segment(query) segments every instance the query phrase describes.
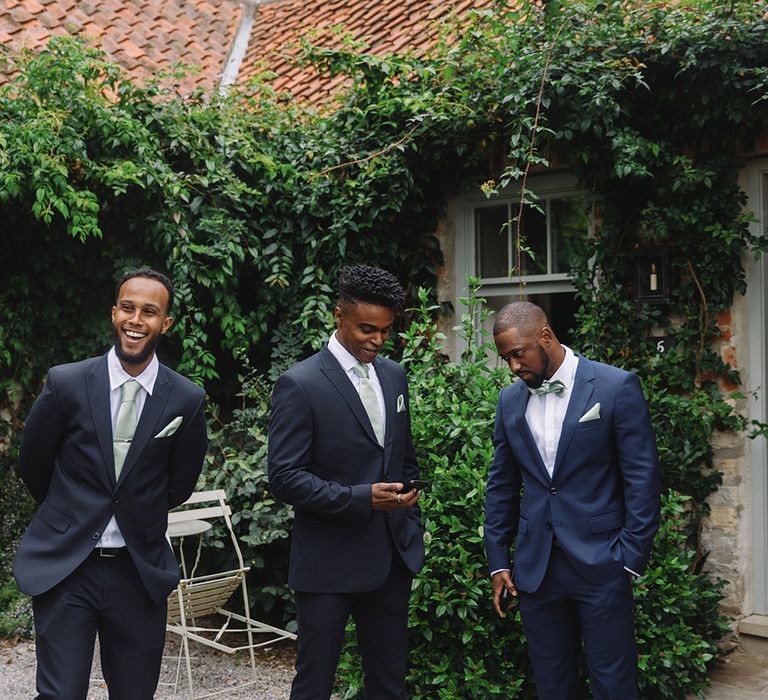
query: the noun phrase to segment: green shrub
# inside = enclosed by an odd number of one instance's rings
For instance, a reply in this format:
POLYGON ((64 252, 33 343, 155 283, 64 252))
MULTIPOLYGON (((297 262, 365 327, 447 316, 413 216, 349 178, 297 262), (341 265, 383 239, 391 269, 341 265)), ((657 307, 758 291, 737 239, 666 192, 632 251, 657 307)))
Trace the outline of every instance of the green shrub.
POLYGON ((33 623, 31 598, 19 592, 14 580, 10 577, 0 589, 0 637, 19 638, 32 638, 34 631, 33 623))
MULTIPOLYGON (((197 485, 197 490, 224 489, 232 509, 232 524, 239 541, 244 561, 252 568, 248 575, 249 597, 253 615, 259 619, 267 618, 295 632, 295 610, 292 597, 287 587, 288 541, 292 510, 272 497, 268 489, 267 460, 267 437, 271 384, 253 372, 243 380, 241 408, 235 411, 232 419, 225 425, 214 419, 209 430, 210 443, 203 472, 197 485)), ((203 535, 200 573, 232 568, 236 560, 223 523, 217 523, 203 535)))
POLYGON ((12 562, 22 534, 31 519, 35 506, 25 487, 12 467, 15 460, 9 455, 0 461, 0 636, 17 637, 30 637, 32 633, 31 608, 31 599, 18 591, 15 581, 11 574, 12 562))
POLYGON ((728 631, 727 619, 718 611, 725 582, 699 572, 695 563, 696 553, 686 547, 690 525, 690 498, 670 491, 662 499, 661 527, 654 541, 654 550, 646 572, 634 584, 637 635, 638 639, 641 694, 643 698, 681 698, 687 693, 700 694, 708 684, 707 670, 712 666, 717 650, 715 642, 728 631))

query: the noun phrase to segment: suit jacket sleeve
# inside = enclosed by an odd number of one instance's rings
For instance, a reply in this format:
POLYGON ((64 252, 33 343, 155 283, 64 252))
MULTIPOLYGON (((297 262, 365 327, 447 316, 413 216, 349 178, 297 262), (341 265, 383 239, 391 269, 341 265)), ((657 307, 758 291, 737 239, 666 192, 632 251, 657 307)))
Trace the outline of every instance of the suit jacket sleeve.
POLYGON ((46 498, 54 468, 56 456, 64 436, 64 432, 56 394, 54 371, 49 370, 45 386, 33 405, 25 424, 18 466, 19 473, 33 498, 40 504, 46 498))
POLYGON ((371 484, 344 485, 321 478, 311 471, 314 428, 311 403, 304 390, 296 379, 288 375, 282 375, 276 382, 273 392, 269 431, 268 464, 270 490, 278 498, 289 505, 323 515, 368 518, 372 515, 371 498, 371 484))
POLYGON ((182 429, 175 442, 169 465, 169 486, 168 491, 169 509, 173 509, 186 501, 193 492, 202 468, 208 442, 207 437, 207 429, 204 410, 205 394, 201 391, 199 401, 186 426, 182 425, 182 429))
POLYGON ((509 549, 517 533, 520 504, 520 492, 522 481, 519 467, 506 436, 503 413, 504 393, 510 389, 505 387, 500 396, 497 406, 493 443, 494 447, 494 458, 489 472, 485 497, 486 508, 485 512, 484 533, 485 548, 490 572, 506 569, 511 569, 509 549))
POLYGON ((620 539, 625 566, 636 573, 643 574, 650 556, 653 539, 659 527, 660 511, 660 471, 656 443, 649 412, 638 378, 632 374, 627 374, 617 393, 614 418, 614 424, 619 466, 622 474, 625 508, 625 520, 620 539))

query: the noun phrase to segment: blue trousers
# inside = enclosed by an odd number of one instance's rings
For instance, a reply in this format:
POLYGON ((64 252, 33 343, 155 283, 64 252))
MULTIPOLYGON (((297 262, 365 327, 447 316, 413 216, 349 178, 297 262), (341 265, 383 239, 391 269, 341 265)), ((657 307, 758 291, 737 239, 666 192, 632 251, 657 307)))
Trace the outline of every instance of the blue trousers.
POLYGON ((633 599, 628 571, 604 584, 594 584, 584 579, 573 569, 562 549, 553 548, 546 574, 540 588, 534 593, 519 592, 519 603, 539 700, 573 700, 581 697, 579 673, 582 648, 586 659, 594 700, 634 700, 638 698, 637 675, 637 651, 634 634, 633 599))

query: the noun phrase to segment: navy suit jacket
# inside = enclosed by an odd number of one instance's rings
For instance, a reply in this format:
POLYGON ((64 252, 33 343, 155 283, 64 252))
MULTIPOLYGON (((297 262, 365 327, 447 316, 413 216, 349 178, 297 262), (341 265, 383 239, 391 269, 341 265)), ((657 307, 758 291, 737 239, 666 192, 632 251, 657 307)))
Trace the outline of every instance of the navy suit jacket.
POLYGON ((161 364, 152 395, 147 397, 118 481, 115 480, 107 355, 79 362, 50 368, 46 382, 27 419, 19 459, 18 471, 39 506, 24 535, 14 561, 13 572, 21 591, 33 596, 46 592, 75 570, 88 556, 114 514, 131 557, 153 602, 160 604, 179 582, 179 567, 165 537, 168 511, 184 502, 194 489, 207 447, 203 389, 161 364), (172 436, 155 437, 169 422, 182 415, 182 424, 172 436))
POLYGON ((486 488, 485 544, 490 570, 510 569, 510 547, 516 538, 514 554, 514 583, 521 591, 535 592, 544 578, 554 535, 573 566, 584 579, 599 585, 619 575, 625 567, 642 575, 650 555, 652 542, 659 525, 660 476, 656 446, 648 409, 637 377, 625 371, 580 357, 568 409, 563 423, 552 478, 548 474, 524 416, 530 394, 523 380, 502 389, 498 402, 494 438, 495 453, 486 488), (599 419, 579 423, 579 420, 599 402, 599 419))
POLYGON ((269 477, 271 493, 294 508, 288 583, 293 590, 311 593, 345 593, 369 591, 379 587, 389 574, 394 547, 412 572, 417 573, 423 565, 424 551, 419 512, 416 507, 385 513, 371 508, 371 490, 373 482, 402 482, 419 477, 410 428, 407 379, 401 365, 380 357, 373 364, 382 389, 386 408, 386 430, 384 446, 379 445, 357 390, 326 345, 316 354, 291 368, 277 380, 274 388, 269 433, 269 477))

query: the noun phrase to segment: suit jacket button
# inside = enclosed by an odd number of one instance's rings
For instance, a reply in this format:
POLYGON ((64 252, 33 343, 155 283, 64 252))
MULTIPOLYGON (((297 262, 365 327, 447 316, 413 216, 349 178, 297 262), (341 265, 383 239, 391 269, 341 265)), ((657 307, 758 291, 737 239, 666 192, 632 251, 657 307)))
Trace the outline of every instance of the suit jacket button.
POLYGON ((555 495, 558 493, 558 489, 555 487, 551 487, 550 489, 550 493, 551 495, 555 495))
POLYGON ((552 530, 552 524, 549 522, 548 521, 545 525, 546 529, 548 530, 552 530))
POLYGON ((118 497, 117 495, 113 497, 112 501, 114 504, 118 504, 120 500, 119 495, 118 497))
POLYGON ((99 540, 100 538, 100 534, 99 532, 95 532, 94 534, 93 532, 92 539, 95 540, 99 540))

